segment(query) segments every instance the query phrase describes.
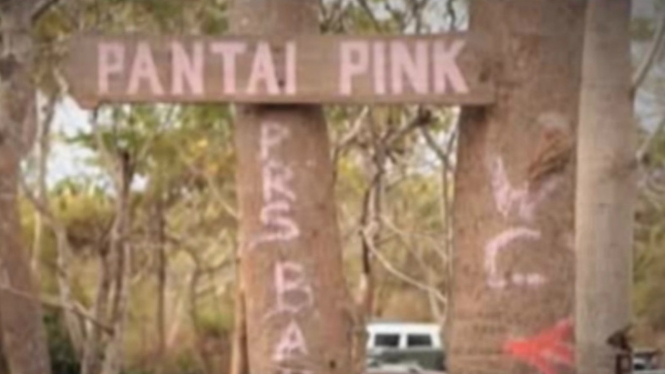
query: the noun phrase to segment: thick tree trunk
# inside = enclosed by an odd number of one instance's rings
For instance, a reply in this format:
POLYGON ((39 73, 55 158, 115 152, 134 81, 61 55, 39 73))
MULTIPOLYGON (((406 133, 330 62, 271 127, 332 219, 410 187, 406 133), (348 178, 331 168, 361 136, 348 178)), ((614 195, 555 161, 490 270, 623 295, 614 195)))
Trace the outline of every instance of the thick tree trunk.
POLYGON ((448 326, 449 372, 453 374, 514 373, 568 373, 574 371, 572 322, 574 295, 573 205, 574 201, 574 139, 577 116, 584 15, 584 0, 477 0, 471 2, 471 30, 486 33, 494 39, 498 61, 495 72, 498 86, 497 103, 485 109, 465 109, 462 113, 455 192, 455 234, 456 240, 451 313, 448 326))
POLYGON ((630 0, 606 0, 602 1, 589 1, 585 41, 579 132, 576 214, 576 246, 578 255, 576 300, 578 371, 582 374, 609 374, 615 372, 615 356, 621 352, 607 343, 612 335, 620 346, 623 331, 630 322, 630 290, 632 278, 632 251, 635 195, 636 149, 636 135, 631 97, 630 20, 630 0))
MULTIPOLYGON (((334 201, 333 174, 326 124, 320 107, 299 105, 281 106, 239 106, 236 130, 236 146, 238 154, 238 187, 240 212, 241 262, 242 283, 245 294, 249 351, 249 369, 251 373, 312 374, 352 373, 351 365, 352 303, 343 275, 341 248, 334 201)), ((318 2, 310 0, 235 0, 233 18, 235 33, 292 35, 298 33, 315 33, 318 28, 318 2)))
POLYGON ((31 1, 0 1, 0 24, 2 28, 0 36, 0 126, 0 281, 3 287, 14 289, 22 294, 7 292, 0 293, 0 325, 6 355, 10 372, 16 374, 50 374, 50 363, 42 320, 41 307, 31 275, 27 254, 23 247, 19 214, 17 209, 18 193, 19 162, 33 141, 36 123, 35 100, 35 91, 30 75, 32 44, 30 35, 31 19, 30 9, 31 1), (35 295, 34 299, 24 295, 35 295))

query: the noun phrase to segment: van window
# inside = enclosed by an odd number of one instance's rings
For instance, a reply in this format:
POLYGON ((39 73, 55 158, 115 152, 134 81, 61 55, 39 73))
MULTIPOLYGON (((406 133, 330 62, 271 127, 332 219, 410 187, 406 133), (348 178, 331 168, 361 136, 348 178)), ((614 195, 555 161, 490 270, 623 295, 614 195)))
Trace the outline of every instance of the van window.
POLYGON ((400 337, 399 334, 376 334, 375 338, 374 347, 399 347, 399 341, 400 337))
POLYGON ((433 344, 431 336, 426 334, 409 334, 407 337, 407 347, 429 347, 433 344))

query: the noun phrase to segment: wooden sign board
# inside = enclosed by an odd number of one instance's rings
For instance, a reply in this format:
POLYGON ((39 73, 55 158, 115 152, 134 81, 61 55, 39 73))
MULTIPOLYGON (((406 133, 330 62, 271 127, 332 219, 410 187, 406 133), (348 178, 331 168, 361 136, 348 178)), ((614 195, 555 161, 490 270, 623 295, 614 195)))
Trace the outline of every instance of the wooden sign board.
POLYGON ((183 103, 222 102, 251 103, 327 103, 348 104, 433 103, 463 105, 489 104, 495 99, 490 74, 489 51, 480 40, 467 34, 454 33, 441 35, 385 37, 316 35, 266 39, 246 37, 144 37, 137 36, 97 37, 90 36, 78 37, 71 43, 66 70, 70 91, 83 108, 91 108, 101 103, 122 102, 179 102, 183 103))

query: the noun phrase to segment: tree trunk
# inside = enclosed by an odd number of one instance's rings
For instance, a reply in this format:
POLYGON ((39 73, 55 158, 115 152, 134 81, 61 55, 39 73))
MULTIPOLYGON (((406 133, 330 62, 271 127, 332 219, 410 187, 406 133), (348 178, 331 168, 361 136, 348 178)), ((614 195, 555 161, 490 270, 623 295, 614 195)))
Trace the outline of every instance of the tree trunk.
POLYGON ((122 368, 124 352, 124 340, 130 289, 131 261, 131 252, 129 238, 131 227, 130 187, 133 179, 133 161, 125 152, 120 152, 117 157, 118 168, 115 185, 118 192, 116 207, 116 217, 111 235, 112 273, 114 287, 110 307, 110 324, 114 333, 105 348, 104 359, 101 374, 119 374, 122 368))
MULTIPOLYGON (((36 153, 38 173, 37 180, 37 193, 33 196, 26 191, 35 208, 35 227, 33 245, 31 268, 34 274, 39 274, 39 269, 45 230, 48 225, 52 229, 56 237, 56 248, 57 252, 56 265, 57 269, 56 276, 61 305, 74 307, 76 302, 72 294, 71 285, 73 284, 70 270, 71 246, 68 240, 66 229, 52 214, 46 181, 48 172, 47 164, 51 145, 50 139, 52 122, 55 115, 56 95, 52 94, 44 108, 44 118, 40 122, 37 138, 37 146, 36 153)), ((77 357, 82 358, 84 335, 84 321, 71 309, 63 310, 64 322, 68 334, 77 357)))
POLYGON ((2 330, 0 328, 0 374, 11 374, 9 370, 6 354, 6 350, 4 348, 4 342, 2 330))
POLYGON ((93 326, 87 339, 82 362, 81 374, 116 374, 120 372, 123 358, 123 352, 124 332, 129 299, 129 281, 131 270, 130 261, 131 251, 128 239, 131 227, 131 220, 129 199, 130 195, 130 188, 134 175, 133 161, 124 152, 120 152, 113 157, 111 168, 115 187, 117 194, 115 208, 116 215, 111 232, 108 248, 100 248, 100 274, 96 297, 93 307, 95 319, 111 327, 112 333, 108 337, 100 326, 93 326))
MULTIPOLYGON (((164 200, 162 195, 160 186, 156 185, 151 189, 153 197, 151 204, 150 219, 150 238, 156 252, 157 261, 156 266, 157 290, 157 300, 155 317, 157 334, 157 359, 156 368, 158 374, 162 373, 164 369, 163 363, 166 356, 166 295, 167 269, 168 265, 167 261, 166 246, 164 200)), ((154 184, 159 184, 159 181, 155 181, 154 184)))
POLYGON ((234 312, 234 329, 231 364, 231 369, 230 374, 248 374, 248 347, 246 323, 245 298, 242 288, 241 283, 237 281, 236 284, 235 305, 234 312))
POLYGON ((4 346, 10 372, 17 374, 50 374, 50 362, 42 320, 41 307, 31 275, 27 254, 24 250, 21 235, 20 217, 17 206, 18 192, 19 162, 33 141, 36 123, 35 100, 35 89, 30 75, 32 54, 31 27, 31 1, 21 1, 0 2, 0 25, 2 25, 0 51, 0 281, 4 287, 15 289, 24 295, 36 295, 31 298, 8 292, 1 292, 0 297, 0 324, 4 346))
MULTIPOLYGON (((99 277, 93 309, 93 315, 96 320, 106 324, 108 323, 108 303, 112 285, 111 262, 111 255, 108 248, 99 248, 99 277)), ((103 353, 106 335, 101 326, 92 324, 87 337, 82 356, 81 371, 82 374, 100 374, 103 357, 103 353)))
POLYGON ((496 48, 495 78, 497 82, 497 103, 487 108, 467 108, 462 111, 455 191, 455 229, 456 245, 452 291, 452 309, 448 325, 449 372, 453 374, 512 373, 574 373, 572 318, 574 298, 574 252, 572 244, 574 235, 574 139, 577 117, 584 16, 584 0, 476 0, 471 3, 471 29, 486 34, 496 48))
MULTIPOLYGON (((37 194, 36 199, 43 205, 47 205, 48 196, 47 195, 48 191, 46 182, 48 170, 47 164, 50 151, 50 141, 51 127, 55 111, 56 100, 54 94, 46 104, 44 110, 44 114, 45 118, 41 121, 37 120, 38 124, 38 128, 36 153, 37 165, 37 194)), ((42 248, 44 241, 45 223, 41 213, 36 210, 35 217, 33 246, 31 262, 31 268, 34 273, 38 275, 42 248)))
MULTIPOLYGON (((333 174, 326 123, 320 107, 300 105, 238 106, 236 133, 236 147, 238 154, 238 195, 240 211, 241 264, 242 284, 245 292, 249 354, 249 369, 251 373, 314 374, 351 373, 352 303, 343 274, 341 247, 335 211, 333 174)), ((318 28, 318 2, 310 0, 236 0, 233 17, 235 33, 267 35, 292 35, 300 33, 315 33, 318 28)))
POLYGON ((632 278, 632 251, 635 195, 636 149, 636 134, 631 96, 630 23, 630 0, 608 0, 604 1, 589 1, 584 52, 579 131, 576 213, 576 245, 578 257, 577 276, 577 305, 576 309, 578 370, 581 374, 614 374, 616 353, 607 341, 612 335, 620 346, 625 329, 630 322, 630 290, 632 278))

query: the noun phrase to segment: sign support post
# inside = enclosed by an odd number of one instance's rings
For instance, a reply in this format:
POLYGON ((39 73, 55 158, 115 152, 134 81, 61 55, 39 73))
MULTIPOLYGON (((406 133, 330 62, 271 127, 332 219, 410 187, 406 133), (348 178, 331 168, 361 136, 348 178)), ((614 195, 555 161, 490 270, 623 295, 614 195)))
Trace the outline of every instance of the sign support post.
POLYGON ((495 105, 479 110, 466 108, 462 111, 455 193, 455 234, 456 242, 450 320, 447 330, 449 372, 455 374, 487 374, 491 373, 568 374, 575 372, 574 344, 575 256, 574 243, 575 142, 579 100, 585 0, 542 0, 478 1, 471 2, 470 20, 472 29, 495 35, 502 67, 496 74, 498 96, 495 105))
MULTIPOLYGON (((351 374, 350 352, 352 324, 347 307, 350 301, 343 274, 341 247, 335 210, 333 168, 330 158, 327 128, 321 107, 312 105, 244 105, 237 108, 236 144, 238 157, 238 195, 240 211, 241 257, 240 263, 242 285, 245 292, 249 359, 249 372, 264 374, 351 374)), ((235 33, 246 33, 287 35, 317 32, 317 2, 298 0, 237 0, 232 18, 235 33)))

